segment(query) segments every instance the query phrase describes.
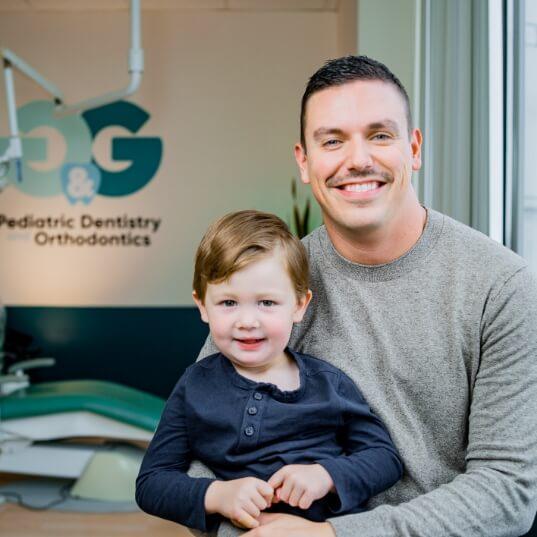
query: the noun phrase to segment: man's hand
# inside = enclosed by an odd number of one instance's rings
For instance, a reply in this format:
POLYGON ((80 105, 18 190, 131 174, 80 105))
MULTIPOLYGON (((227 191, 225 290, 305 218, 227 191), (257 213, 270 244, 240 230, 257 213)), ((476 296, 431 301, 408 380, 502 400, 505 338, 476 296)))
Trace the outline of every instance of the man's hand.
POLYGON ((274 502, 283 501, 294 507, 298 507, 302 509, 308 509, 315 500, 322 498, 329 492, 334 490, 334 484, 330 475, 324 467, 319 464, 304 465, 296 464, 285 466, 272 475, 268 482, 275 492, 274 502))
POLYGON ((322 523, 312 522, 303 518, 287 514, 265 513, 261 513, 259 518, 260 526, 244 534, 243 537, 335 537, 335 533, 330 524, 326 522, 322 523))
POLYGON ((214 481, 208 488, 205 497, 205 509, 207 514, 219 513, 229 519, 237 526, 248 529, 257 527, 259 523, 257 519, 262 511, 271 505, 273 494, 273 488, 264 481, 253 477, 248 477, 229 481, 214 481))

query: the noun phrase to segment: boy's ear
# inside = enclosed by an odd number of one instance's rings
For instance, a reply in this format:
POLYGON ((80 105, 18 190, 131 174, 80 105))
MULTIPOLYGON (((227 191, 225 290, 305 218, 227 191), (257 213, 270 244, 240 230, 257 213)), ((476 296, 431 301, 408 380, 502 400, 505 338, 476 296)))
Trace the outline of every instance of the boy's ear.
POLYGON ((200 312, 201 318, 205 323, 209 323, 206 309, 203 303, 199 298, 195 290, 192 293, 193 299, 200 312))
POLYGON ((293 316, 293 322, 298 323, 302 320, 304 315, 311 300, 312 296, 312 292, 309 288, 307 293, 297 301, 297 306, 295 312, 293 316))

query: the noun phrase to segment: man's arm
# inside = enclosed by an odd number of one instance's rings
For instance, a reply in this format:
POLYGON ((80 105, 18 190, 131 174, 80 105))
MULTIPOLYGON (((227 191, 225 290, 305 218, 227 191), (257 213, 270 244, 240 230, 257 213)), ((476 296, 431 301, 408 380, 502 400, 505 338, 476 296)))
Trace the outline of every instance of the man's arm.
POLYGON ((219 352, 219 350, 214 343, 212 339, 210 333, 206 339, 203 346, 200 351, 196 360, 196 362, 208 356, 219 352))
MULTIPOLYGON (((465 472, 449 483, 397 506, 382 505, 368 512, 331 519, 330 523, 339 537, 517 537, 529 531, 536 511, 537 467, 537 285, 527 269, 523 269, 507 280, 489 297, 482 320, 481 361, 473 390, 469 419, 469 433, 465 472)), ((302 537, 308 523, 296 517, 278 519, 278 528, 271 522, 248 533, 248 537, 302 537)), ((321 524, 306 530, 311 537, 322 537, 325 527, 321 524)))

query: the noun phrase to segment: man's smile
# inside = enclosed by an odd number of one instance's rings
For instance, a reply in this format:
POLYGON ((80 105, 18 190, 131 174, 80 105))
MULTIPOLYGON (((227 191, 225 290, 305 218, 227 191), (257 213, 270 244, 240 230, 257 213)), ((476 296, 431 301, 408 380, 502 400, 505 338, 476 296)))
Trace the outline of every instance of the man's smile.
POLYGON ((368 200, 376 197, 381 194, 381 193, 387 184, 384 180, 368 179, 360 181, 352 180, 337 182, 330 186, 339 192, 344 198, 351 200, 368 200))
POLYGON ((358 183, 347 184, 339 186, 338 188, 345 191, 356 192, 364 192, 374 190, 380 188, 384 183, 376 181, 369 182, 363 183, 356 184, 358 183))

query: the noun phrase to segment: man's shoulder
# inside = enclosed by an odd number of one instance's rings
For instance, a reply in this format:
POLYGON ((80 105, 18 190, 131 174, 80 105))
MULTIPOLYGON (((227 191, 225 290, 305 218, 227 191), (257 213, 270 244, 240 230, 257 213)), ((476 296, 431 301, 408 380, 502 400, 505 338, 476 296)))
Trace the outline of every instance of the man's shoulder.
POLYGON ((452 262, 465 264, 468 269, 479 268, 498 274, 512 274, 527 266, 527 261, 506 247, 479 231, 446 215, 430 210, 432 217, 443 219, 442 232, 439 239, 440 254, 452 262))
POLYGON ((320 239, 322 235, 326 233, 324 225, 321 225, 313 230, 307 235, 301 239, 301 241, 305 247, 309 254, 312 248, 320 247, 320 239))

